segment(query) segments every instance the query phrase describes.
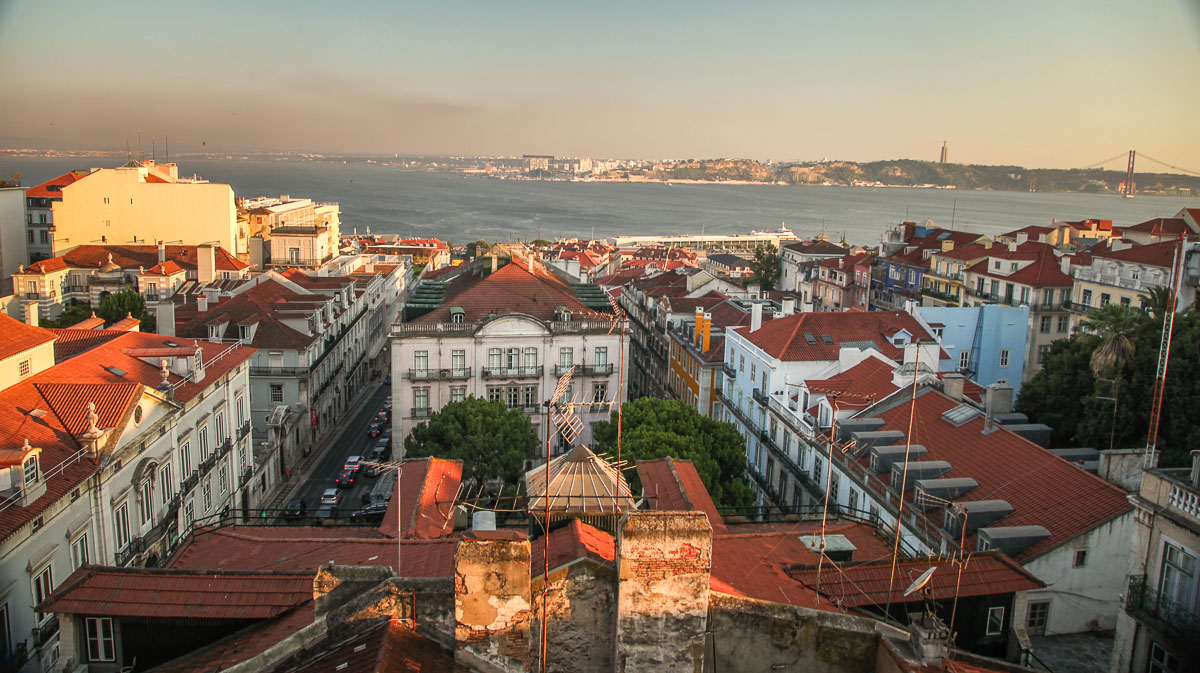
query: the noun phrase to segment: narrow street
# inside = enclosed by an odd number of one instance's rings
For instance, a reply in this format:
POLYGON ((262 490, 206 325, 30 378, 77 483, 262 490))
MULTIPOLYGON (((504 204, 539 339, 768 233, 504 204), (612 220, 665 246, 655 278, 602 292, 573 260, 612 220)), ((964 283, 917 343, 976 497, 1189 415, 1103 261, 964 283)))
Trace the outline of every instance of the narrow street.
MULTIPOLYGON (((304 475, 304 482, 292 498, 301 498, 305 501, 309 514, 317 510, 321 494, 327 489, 337 487, 335 482, 348 456, 368 457, 379 438, 367 437, 366 430, 391 392, 391 385, 380 382, 377 389, 367 397, 355 408, 350 410, 350 416, 338 422, 346 425, 346 429, 337 444, 330 448, 310 472, 304 475)), ((373 488, 379 477, 367 476, 365 469, 360 469, 353 488, 340 489, 342 496, 337 512, 339 516, 348 516, 363 506, 363 494, 373 488)), ((391 427, 389 422, 382 427, 391 427)))

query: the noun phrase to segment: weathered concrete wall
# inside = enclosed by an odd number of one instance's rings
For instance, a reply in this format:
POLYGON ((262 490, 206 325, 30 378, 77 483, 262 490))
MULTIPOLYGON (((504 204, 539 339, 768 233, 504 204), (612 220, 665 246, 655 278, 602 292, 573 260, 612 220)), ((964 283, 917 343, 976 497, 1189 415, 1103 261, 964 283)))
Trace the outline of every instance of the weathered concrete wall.
MULTIPOLYGON (((613 639, 613 607, 615 603, 615 573, 611 567, 586 559, 582 559, 551 573, 548 592, 546 596, 546 609, 549 616, 547 670, 554 673, 607 673, 612 671, 613 639)), ((540 651, 543 580, 539 577, 533 584, 534 617, 531 631, 534 654, 535 670, 540 670, 540 651)))
POLYGON ((451 650, 455 647, 456 622, 455 617, 454 582, 449 578, 395 578, 391 581, 399 590, 410 593, 414 596, 415 612, 415 625, 418 632, 451 650))
POLYGON ((454 599, 456 627, 455 659, 483 673, 500 673, 529 669, 531 662, 530 622, 531 615, 530 544, 525 534, 510 530, 493 531, 468 531, 459 542, 455 558, 454 599))
POLYGON ((803 671, 807 673, 875 673, 879 638, 876 620, 714 593, 711 595, 710 634, 705 650, 704 672, 755 673, 772 670, 803 671))
POLYGON ((386 566, 345 566, 332 565, 319 567, 313 586, 313 598, 315 602, 315 614, 321 616, 349 601, 357 599, 392 576, 393 570, 386 566))
POLYGON ((708 609, 712 546, 712 530, 704 512, 641 511, 625 514, 619 523, 616 543, 617 601, 615 613, 613 670, 623 673, 643 671, 693 673, 702 667, 708 609))

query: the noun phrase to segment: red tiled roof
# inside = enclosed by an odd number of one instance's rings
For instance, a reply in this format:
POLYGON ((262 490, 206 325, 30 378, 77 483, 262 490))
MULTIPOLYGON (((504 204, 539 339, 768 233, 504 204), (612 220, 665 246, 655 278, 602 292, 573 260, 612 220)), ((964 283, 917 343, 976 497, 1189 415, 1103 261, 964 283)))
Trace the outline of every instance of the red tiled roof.
POLYGON ((447 297, 440 306, 417 319, 417 323, 450 323, 450 306, 462 307, 465 313, 464 320, 473 322, 485 319, 491 313, 521 313, 546 321, 554 320, 556 306, 567 306, 575 320, 606 319, 603 315, 583 305, 568 286, 554 276, 536 267, 532 273, 522 262, 514 261, 481 278, 465 273, 453 282, 447 297))
POLYGON ((849 248, 827 241, 817 240, 815 241, 803 241, 786 244, 782 247, 789 249, 805 254, 816 255, 814 254, 827 255, 841 255, 847 252, 849 248))
POLYGON ((39 273, 44 274, 67 269, 68 265, 62 257, 55 257, 34 262, 24 268, 26 273, 39 273))
POLYGON ((924 255, 925 250, 932 250, 936 253, 941 250, 943 241, 950 241, 954 243, 954 247, 971 244, 984 237, 980 235, 967 232, 938 229, 929 232, 925 237, 912 237, 905 242, 905 246, 890 255, 886 259, 892 262, 925 268, 929 267, 929 260, 924 255))
POLYGON ((1176 241, 1172 240, 1152 244, 1136 246, 1122 250, 1108 251, 1101 249, 1093 249, 1090 254, 1094 258, 1100 258, 1131 262, 1170 269, 1178 246, 1176 241))
MULTIPOLYGON (((990 260, 986 259, 968 268, 967 271, 995 279, 1013 283, 1027 285, 1035 288, 1046 287, 1070 287, 1074 283, 1072 276, 1063 272, 1058 258, 1048 249, 1041 251, 1030 251, 1037 255, 1032 263, 1006 275, 990 270, 990 260)), ((1019 249, 1014 253, 989 253, 989 257, 998 257, 1005 259, 1030 260, 1025 250, 1019 249)))
POLYGON ((1123 227, 1114 227, 1117 231, 1122 232, 1126 231, 1162 235, 1178 235, 1193 232, 1183 218, 1163 218, 1159 217, 1136 224, 1123 227))
POLYGON ((102 567, 88 564, 80 568, 63 582, 40 607, 41 611, 61 613, 166 619, 210 619, 233 620, 271 618, 312 600, 314 574, 307 572, 221 572, 102 567))
POLYGON ((261 621, 215 642, 209 646, 187 653, 180 657, 151 669, 156 673, 195 673, 201 671, 209 672, 224 670, 258 655, 314 622, 316 605, 310 601, 274 619, 261 621))
POLYGON ((349 636, 331 631, 326 639, 312 645, 312 650, 296 655, 273 669, 273 673, 468 673, 472 670, 457 662, 451 652, 400 620, 381 619, 376 621, 356 626, 349 636))
POLYGON ((639 266, 632 267, 622 267, 615 272, 595 279, 595 283, 602 286, 611 287, 623 286, 633 280, 644 278, 649 274, 653 272, 645 267, 639 266))
POLYGON ((893 383, 894 365, 871 356, 846 371, 822 380, 808 380, 807 386, 811 392, 822 394, 851 392, 855 394, 870 397, 875 401, 880 401, 900 388, 893 383))
POLYGON ((91 330, 103 327, 104 323, 104 320, 95 316, 94 311, 91 316, 71 325, 64 329, 81 330, 91 330))
POLYGON ((116 321, 106 329, 117 331, 132 331, 141 324, 141 320, 132 317, 127 314, 126 318, 116 321))
MULTIPOLYGON (((67 266, 78 268, 95 268, 107 263, 111 254, 113 262, 124 269, 152 268, 158 266, 158 247, 154 245, 89 245, 75 247, 60 257, 40 261, 38 266, 53 262, 58 269, 67 266)), ((165 255, 167 260, 172 261, 185 270, 192 271, 197 270, 197 245, 165 245, 165 255)), ((248 268, 248 264, 242 262, 223 248, 217 246, 214 250, 215 271, 239 271, 248 268)))
POLYGON ((26 324, 0 312, 0 360, 7 359, 54 340, 57 336, 47 329, 26 324))
MULTIPOLYGON (((549 567, 551 571, 581 558, 588 558, 594 561, 610 564, 615 563, 615 543, 612 535, 576 519, 571 519, 566 525, 552 530, 549 538, 550 556, 549 567)), ((536 577, 543 576, 545 568, 545 539, 538 538, 531 542, 531 576, 536 577)))
MULTIPOLYGON (((170 559, 167 568, 230 570, 278 570, 313 571, 331 561, 340 565, 387 565, 396 568, 397 542, 374 529, 357 527, 298 527, 235 526, 216 529, 203 529, 191 537, 170 559)), ((409 538, 402 542, 403 552, 401 571, 405 577, 452 577, 458 536, 430 540, 409 538)))
POLYGON ((392 537, 396 535, 399 506, 405 506, 402 537, 431 539, 452 535, 455 512, 454 503, 462 476, 462 462, 431 457, 406 461, 399 478, 399 497, 392 497, 379 530, 385 535, 392 537))
POLYGON ((902 595, 908 586, 928 568, 939 566, 928 583, 934 600, 950 600, 957 596, 961 598, 1012 593, 1042 588, 1046 585, 998 550, 970 555, 960 573, 957 568, 936 558, 914 558, 897 560, 895 578, 891 578, 891 560, 886 559, 840 564, 836 572, 830 572, 827 566, 821 574, 818 587, 818 568, 810 565, 789 569, 788 574, 797 581, 846 607, 859 607, 922 602, 925 598, 922 591, 906 596, 902 595), (892 586, 889 598, 889 582, 892 586))
MULTIPOLYGON (((965 495, 968 500, 1002 499, 1008 502, 1015 511, 988 525, 1001 526, 1041 525, 1051 532, 1051 536, 1014 555, 1018 562, 1026 562, 1128 511, 1132 506, 1126 498, 1126 492, 1101 478, 1083 470, 1002 426, 987 434, 983 434, 985 420, 982 415, 957 427, 942 418, 942 414, 960 403, 933 389, 926 389, 917 395, 911 443, 926 446, 927 452, 920 460, 945 460, 953 466, 946 478, 971 477, 980 485, 965 495)), ((907 431, 911 406, 906 402, 871 416, 886 420, 883 429, 907 431)), ((930 516, 940 525, 939 514, 933 511, 930 516)))
POLYGON ((904 329, 914 338, 933 339, 914 317, 903 311, 872 311, 868 312, 815 312, 796 314, 764 322, 758 330, 751 332, 744 328, 738 328, 738 334, 770 355, 785 361, 837 361, 842 343, 850 341, 873 341, 881 353, 891 359, 899 361, 903 356, 903 349, 893 345, 891 338, 904 329), (809 345, 805 333, 814 335, 817 344, 809 345), (831 335, 834 344, 827 345, 821 335, 831 335))
POLYGON ((56 363, 60 363, 72 357, 120 336, 124 332, 113 330, 95 329, 47 328, 51 333, 58 337, 54 346, 56 363))
POLYGON ((276 316, 276 311, 283 306, 312 306, 314 310, 329 301, 329 296, 296 292, 277 281, 268 279, 258 283, 249 289, 209 307, 207 311, 198 314, 196 304, 190 304, 177 310, 177 334, 203 339, 208 337, 208 329, 211 324, 227 323, 226 333, 219 336, 230 338, 241 338, 237 331, 239 325, 255 317, 261 319, 250 345, 259 348, 276 348, 303 349, 319 337, 300 332, 276 316))
POLYGON ((167 261, 157 264, 146 271, 147 274, 154 274, 168 276, 186 271, 180 265, 173 260, 169 259, 167 261))
POLYGON ((62 198, 61 189, 87 176, 91 173, 83 169, 69 172, 30 188, 26 192, 26 197, 60 199, 62 198))
POLYGON ((723 533, 727 530, 724 522, 693 464, 691 460, 679 460, 669 457, 655 460, 637 461, 637 472, 643 487, 643 497, 648 498, 651 509, 670 511, 690 511, 697 510, 705 512, 715 534, 723 533))

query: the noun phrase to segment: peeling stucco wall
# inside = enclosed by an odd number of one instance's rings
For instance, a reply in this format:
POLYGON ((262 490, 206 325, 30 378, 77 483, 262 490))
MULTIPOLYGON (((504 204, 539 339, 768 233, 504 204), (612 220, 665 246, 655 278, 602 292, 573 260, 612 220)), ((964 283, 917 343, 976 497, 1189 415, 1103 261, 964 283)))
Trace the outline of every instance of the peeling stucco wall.
POLYGON ((528 670, 531 662, 530 636, 531 608, 530 545, 528 539, 511 531, 468 531, 459 543, 455 559, 454 596, 456 659, 483 673, 497 673, 504 671, 528 670))
MULTIPOLYGON (((613 609, 615 598, 615 574, 612 567, 587 559, 581 559, 551 572, 546 604, 549 617, 547 669, 550 673, 608 673, 612 672, 613 636, 613 609)), ((533 590, 534 617, 531 632, 534 655, 534 668, 540 671, 540 652, 543 581, 540 577, 534 581, 533 590)))

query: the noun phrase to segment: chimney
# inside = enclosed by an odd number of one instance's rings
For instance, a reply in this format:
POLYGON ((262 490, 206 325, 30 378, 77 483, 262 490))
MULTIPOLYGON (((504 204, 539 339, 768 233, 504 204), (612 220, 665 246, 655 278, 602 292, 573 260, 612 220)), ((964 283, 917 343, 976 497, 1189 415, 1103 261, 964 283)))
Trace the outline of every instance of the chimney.
POLYGON ((197 382, 203 381, 205 374, 203 359, 204 361, 203 348, 197 344, 195 353, 190 357, 192 361, 189 365, 193 372, 192 381, 197 382))
MULTIPOLYGON (((1028 234, 1025 232, 1019 232, 1016 236, 1016 245, 1024 244, 1028 239, 1028 234)), ((1010 250, 1016 249, 1010 243, 1010 250)))
POLYGON ((33 301, 22 303, 24 315, 24 322, 28 325, 36 327, 40 326, 39 302, 33 301))
POLYGON ((750 332, 756 331, 761 328, 763 307, 761 303, 756 301, 752 304, 751 311, 751 321, 750 332))
POLYGON ((989 415, 1004 414, 1011 413, 1013 409, 1013 390, 1011 386, 1006 384, 991 384, 984 390, 984 399, 985 409, 989 415))
POLYGON ((702 669, 709 603, 712 550, 712 529, 706 515, 699 511, 633 511, 621 516, 615 544, 617 579, 613 661, 617 670, 691 673, 702 669))
POLYGON ((491 272, 495 272, 497 269, 497 265, 498 263, 496 254, 492 254, 490 257, 491 263, 491 272))
POLYGON ((200 294, 196 296, 197 309, 198 313, 205 313, 208 309, 208 302, 207 298, 204 294, 200 294))
POLYGON ((176 336, 175 329, 175 306, 173 302, 168 300, 156 304, 154 308, 156 320, 156 332, 161 335, 171 337, 176 336))
POLYGON ((793 315, 795 308, 795 299, 790 297, 782 299, 782 304, 781 317, 793 315))
POLYGON ((1070 275, 1071 265, 1071 257, 1068 255, 1063 255, 1059 260, 1061 270, 1063 274, 1070 275))
POLYGON ((957 401, 963 401, 965 379, 961 374, 955 373, 947 373, 942 378, 944 394, 957 401))
POLYGON ((485 671, 530 670, 532 662, 531 637, 532 614, 530 564, 530 543, 525 533, 511 529, 501 530, 471 530, 464 533, 458 544, 455 556, 454 614, 455 618, 455 660, 472 669, 485 671))
POLYGON ((746 286, 747 297, 751 299, 758 299, 760 295, 760 285, 755 283, 751 283, 746 286))
POLYGON ((160 240, 157 244, 157 255, 158 263, 164 263, 166 260, 166 251, 165 244, 160 240))
POLYGON ((703 331, 701 347, 702 352, 708 352, 710 345, 710 337, 712 317, 711 313, 705 312, 703 319, 703 331))
POLYGON ((703 325, 705 313, 702 308, 698 306, 695 311, 695 320, 694 337, 693 341, 697 344, 700 344, 703 329, 703 325))
POLYGON ((1017 243, 1015 242, 1011 242, 1011 241, 1007 244, 1007 248, 1009 252, 1016 252, 1017 247, 1017 243))
POLYGON ((207 302, 210 307, 216 306, 219 302, 220 292, 218 288, 205 288, 203 292, 204 296, 207 298, 207 302))
POLYGON ((200 284, 205 284, 214 280, 215 274, 215 248, 210 244, 197 245, 197 278, 200 284))

